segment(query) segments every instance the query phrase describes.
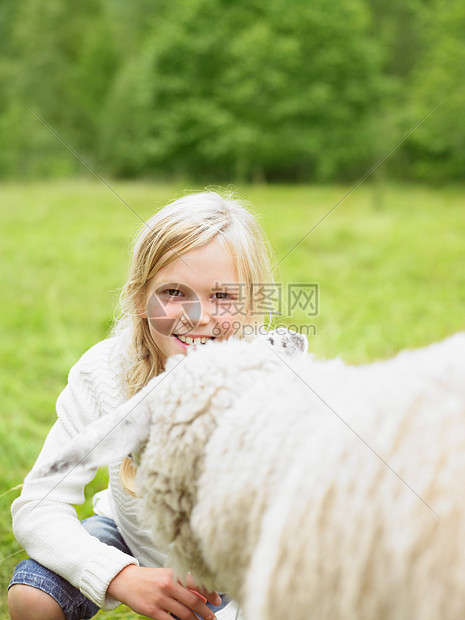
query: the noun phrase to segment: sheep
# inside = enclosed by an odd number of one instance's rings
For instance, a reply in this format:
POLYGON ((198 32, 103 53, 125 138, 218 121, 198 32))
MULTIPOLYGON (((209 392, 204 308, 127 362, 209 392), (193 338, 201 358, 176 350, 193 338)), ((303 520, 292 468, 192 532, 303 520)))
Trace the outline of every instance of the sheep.
MULTIPOLYGON (((308 355, 287 356, 264 341, 249 343, 232 339, 224 343, 213 342, 184 356, 169 358, 165 373, 156 378, 110 422, 118 428, 108 436, 109 420, 99 420, 101 443, 87 456, 90 464, 103 464, 110 455, 141 449, 136 485, 143 504, 142 520, 152 530, 155 543, 169 549, 169 563, 182 576, 187 570, 208 589, 228 592, 242 606, 246 620, 306 620, 310 618, 340 620, 461 619, 465 608, 465 504, 462 500, 465 477, 465 334, 458 334, 442 342, 416 351, 406 351, 387 361, 358 366, 345 365, 341 360, 319 361, 308 355)), ((72 445, 54 469, 62 470, 82 454, 93 432, 72 445)))

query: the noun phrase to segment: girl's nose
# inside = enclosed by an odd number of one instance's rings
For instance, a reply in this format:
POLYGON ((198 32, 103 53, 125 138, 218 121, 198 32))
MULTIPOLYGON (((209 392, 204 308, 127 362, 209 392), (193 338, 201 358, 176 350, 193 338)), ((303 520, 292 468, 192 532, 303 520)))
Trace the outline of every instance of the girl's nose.
POLYGON ((207 325, 211 321, 211 317, 215 307, 210 301, 200 301, 200 315, 197 324, 200 325, 207 325))

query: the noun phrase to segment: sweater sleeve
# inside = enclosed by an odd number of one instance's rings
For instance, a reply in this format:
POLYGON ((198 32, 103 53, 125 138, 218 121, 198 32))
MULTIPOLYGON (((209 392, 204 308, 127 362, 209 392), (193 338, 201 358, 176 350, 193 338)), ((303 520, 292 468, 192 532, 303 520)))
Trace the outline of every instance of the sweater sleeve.
MULTIPOLYGON (((135 558, 101 542, 87 532, 80 522, 73 505, 84 503, 84 487, 95 477, 96 469, 88 471, 79 469, 53 475, 44 480, 28 475, 25 480, 21 495, 12 503, 12 515, 14 535, 30 557, 67 580, 97 605, 106 610, 115 608, 120 602, 105 593, 111 581, 126 565, 139 563, 135 558)), ((58 419, 49 433, 32 471, 53 458, 62 448, 65 443, 86 425, 102 415, 102 408, 96 396, 98 392, 106 392, 110 401, 115 390, 107 360, 102 349, 109 348, 96 345, 71 369, 67 386, 58 398, 57 405, 58 419)))

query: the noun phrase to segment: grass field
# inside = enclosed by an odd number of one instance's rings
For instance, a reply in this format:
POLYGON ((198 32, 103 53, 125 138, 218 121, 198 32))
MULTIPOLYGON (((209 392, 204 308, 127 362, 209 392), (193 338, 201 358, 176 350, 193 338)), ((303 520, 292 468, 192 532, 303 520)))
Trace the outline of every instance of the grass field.
MULTIPOLYGON (((19 491, 15 490, 33 463, 55 416, 54 403, 65 382, 70 367, 90 345, 105 337, 112 320, 113 309, 126 274, 129 240, 144 219, 168 200, 183 193, 184 187, 138 183, 111 183, 130 208, 100 182, 70 181, 24 185, 0 185, 0 295, 1 362, 0 495, 1 593, 0 618, 7 618, 6 587, 15 563, 26 557, 12 536, 9 507, 19 491)), ((314 228, 346 192, 347 187, 259 186, 236 188, 260 216, 280 262, 278 278, 281 283, 317 283, 319 287, 319 315, 307 316, 305 310, 297 310, 287 317, 276 317, 276 322, 309 327, 311 349, 320 357, 341 356, 344 360, 357 363, 390 356, 404 348, 425 345, 465 328, 465 188, 429 189, 417 186, 386 186, 381 207, 374 191, 367 183, 355 191, 314 228)), ((86 504, 77 508, 81 518, 89 515, 91 494, 105 485, 106 474, 102 470, 88 490, 86 504)), ((122 607, 104 617, 126 619, 139 617, 122 607)))

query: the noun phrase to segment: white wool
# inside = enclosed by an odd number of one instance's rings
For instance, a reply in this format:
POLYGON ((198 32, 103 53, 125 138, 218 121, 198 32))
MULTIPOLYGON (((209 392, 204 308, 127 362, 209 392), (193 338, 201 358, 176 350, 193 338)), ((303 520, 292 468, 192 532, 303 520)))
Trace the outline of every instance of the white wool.
POLYGON ((35 472, 36 477, 63 470, 85 454, 73 467, 93 467, 131 452, 142 452, 136 483, 142 506, 142 522, 151 530, 155 544, 169 550, 168 562, 182 577, 188 571, 208 588, 227 592, 241 603, 247 620, 419 620, 462 620, 465 580, 465 333, 420 350, 402 353, 392 360, 361 366, 347 366, 340 360, 321 362, 304 353, 306 341, 294 333, 278 337, 267 335, 251 343, 234 340, 210 343, 168 360, 167 370, 111 415, 91 423, 51 464, 35 472))
POLYGON ((288 357, 269 347, 237 341, 213 343, 169 363, 170 373, 149 396, 153 416, 150 436, 139 467, 137 486, 144 503, 143 520, 151 527, 157 544, 170 546, 170 562, 181 574, 188 570, 208 587, 227 591, 241 602, 249 620, 318 620, 462 619, 465 571, 465 335, 459 334, 441 343, 413 352, 406 352, 389 361, 356 367, 344 365, 341 361, 320 362, 307 355, 288 357))

